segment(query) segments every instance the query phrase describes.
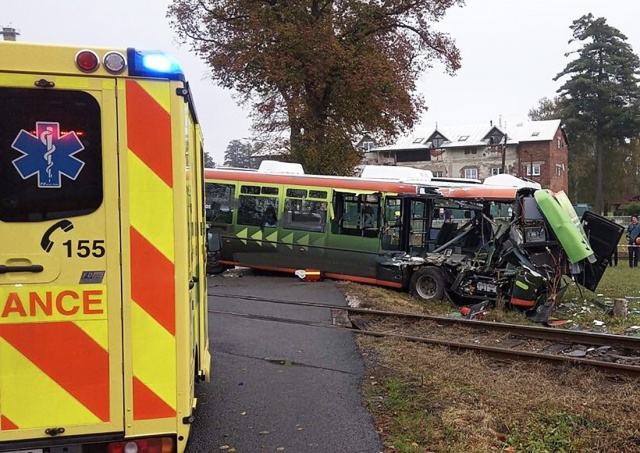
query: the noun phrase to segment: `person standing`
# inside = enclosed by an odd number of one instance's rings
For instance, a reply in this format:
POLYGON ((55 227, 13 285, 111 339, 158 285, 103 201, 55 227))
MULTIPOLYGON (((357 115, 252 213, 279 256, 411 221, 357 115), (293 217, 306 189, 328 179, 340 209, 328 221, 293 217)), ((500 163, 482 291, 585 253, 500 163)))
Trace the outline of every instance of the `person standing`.
POLYGON ((638 256, 640 252, 640 246, 637 242, 637 240, 640 236, 640 224, 638 221, 638 216, 634 215, 631 219, 631 223, 627 226, 627 232, 626 236, 628 241, 629 267, 638 267, 638 256))

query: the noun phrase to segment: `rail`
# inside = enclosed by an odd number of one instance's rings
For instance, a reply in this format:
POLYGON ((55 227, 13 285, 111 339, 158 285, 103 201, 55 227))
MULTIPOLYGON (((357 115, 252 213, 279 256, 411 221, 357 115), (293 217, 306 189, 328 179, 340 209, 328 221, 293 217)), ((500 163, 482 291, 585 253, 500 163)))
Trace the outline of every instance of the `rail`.
POLYGON ((208 295, 219 297, 265 303, 270 303, 330 309, 332 322, 314 322, 290 318, 215 310, 209 310, 210 313, 234 316, 273 322, 288 323, 323 328, 347 328, 356 334, 385 338, 392 338, 444 347, 457 351, 471 351, 502 359, 540 361, 551 363, 594 368, 606 373, 636 377, 640 376, 640 367, 634 363, 640 363, 640 338, 599 333, 548 328, 437 316, 346 307, 320 303, 266 298, 219 293, 208 295), (475 332, 476 338, 482 338, 490 333, 507 335, 512 342, 506 347, 437 338, 440 333, 432 329, 430 336, 414 333, 426 330, 423 323, 430 323, 441 328, 450 328, 467 329, 475 332), (414 334, 396 333, 376 329, 375 323, 370 320, 375 317, 387 320, 395 318, 409 324, 409 328, 414 334), (588 346, 600 354, 596 359, 562 354, 570 345, 579 345, 588 346), (555 351, 550 353, 518 349, 527 340, 546 342, 535 346, 544 351, 555 351), (355 315, 364 317, 367 322, 361 322, 355 315))

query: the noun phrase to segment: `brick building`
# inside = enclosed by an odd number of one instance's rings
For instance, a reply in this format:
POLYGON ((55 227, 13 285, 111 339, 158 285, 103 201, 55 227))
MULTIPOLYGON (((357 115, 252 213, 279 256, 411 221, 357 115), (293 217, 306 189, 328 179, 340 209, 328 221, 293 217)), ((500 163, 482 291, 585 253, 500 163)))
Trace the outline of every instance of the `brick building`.
POLYGON ((476 125, 437 127, 430 129, 418 129, 410 136, 403 138, 393 145, 373 148, 365 153, 365 164, 400 165, 431 170, 435 176, 458 177, 473 179, 483 179, 489 176, 504 173, 528 178, 554 191, 568 191, 568 141, 560 120, 520 122, 512 126, 476 125))

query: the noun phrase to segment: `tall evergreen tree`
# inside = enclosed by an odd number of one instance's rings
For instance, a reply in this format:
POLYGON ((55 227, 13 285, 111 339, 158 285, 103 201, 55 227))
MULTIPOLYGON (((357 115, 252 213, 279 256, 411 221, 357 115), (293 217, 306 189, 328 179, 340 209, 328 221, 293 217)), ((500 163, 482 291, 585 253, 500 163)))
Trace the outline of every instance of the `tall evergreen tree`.
POLYGON ((227 147, 224 154, 224 166, 243 168, 252 168, 252 163, 250 157, 252 153, 252 147, 250 143, 245 142, 238 140, 232 140, 227 147))
MULTIPOLYGON (((579 136, 568 133, 570 146, 569 159, 568 186, 570 198, 575 202, 593 202, 595 194, 594 185, 592 182, 595 178, 595 171, 593 147, 591 142, 585 143, 581 141, 579 136)), ((540 121, 556 119, 562 119, 564 128, 567 122, 572 123, 571 119, 566 111, 566 99, 559 96, 552 98, 552 99, 545 97, 538 101, 538 106, 530 109, 528 115, 530 120, 535 121, 540 121)))
POLYGON ((568 53, 578 55, 553 80, 566 79, 559 90, 569 137, 573 144, 571 152, 577 154, 572 161, 579 162, 590 160, 594 163, 595 185, 595 210, 601 213, 606 202, 621 194, 620 179, 624 176, 628 155, 628 142, 640 133, 640 91, 637 78, 640 74, 640 60, 627 42, 627 37, 615 28, 607 24, 605 18, 594 18, 592 14, 588 14, 572 22, 573 39, 569 42, 580 42, 581 46, 577 51, 568 53), (605 182, 604 174, 608 175, 605 182))
POLYGON ((208 152, 205 152, 204 155, 204 163, 206 168, 215 168, 216 165, 215 162, 212 157, 208 152))

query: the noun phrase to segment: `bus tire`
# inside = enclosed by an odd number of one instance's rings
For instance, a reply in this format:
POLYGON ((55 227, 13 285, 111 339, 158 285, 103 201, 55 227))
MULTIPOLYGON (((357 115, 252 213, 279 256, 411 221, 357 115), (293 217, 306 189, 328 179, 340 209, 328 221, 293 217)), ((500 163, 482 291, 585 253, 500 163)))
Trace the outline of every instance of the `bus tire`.
POLYGON ((209 255, 207 258, 207 275, 214 275, 221 274, 229 268, 229 266, 225 266, 224 264, 220 264, 220 261, 218 261, 213 253, 209 253, 209 255))
POLYGON ((228 266, 221 264, 217 261, 213 260, 209 259, 211 260, 207 260, 206 269, 206 270, 207 275, 215 275, 220 274, 225 271, 228 267, 228 266))
POLYGON ((417 299, 423 301, 435 301, 443 299, 445 294, 445 283, 446 281, 444 273, 439 269, 430 265, 429 267, 424 267, 414 271, 410 281, 409 290, 410 294, 417 299))

